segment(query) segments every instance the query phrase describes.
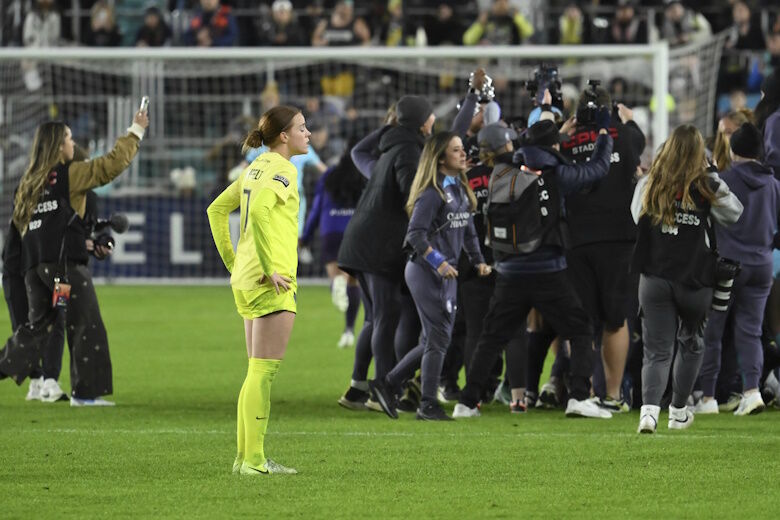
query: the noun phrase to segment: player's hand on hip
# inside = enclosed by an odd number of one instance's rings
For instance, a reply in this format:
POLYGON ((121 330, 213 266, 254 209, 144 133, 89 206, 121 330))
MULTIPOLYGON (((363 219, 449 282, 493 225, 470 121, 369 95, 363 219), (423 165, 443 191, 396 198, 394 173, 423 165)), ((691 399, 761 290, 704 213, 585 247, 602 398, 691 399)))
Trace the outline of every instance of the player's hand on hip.
POLYGON ((277 294, 288 291, 290 288, 291 278, 284 276, 275 272, 266 278, 266 280, 270 282, 274 287, 277 294))
POLYGON ((451 266, 448 262, 444 261, 437 269, 438 273, 445 279, 452 279, 457 278, 458 274, 457 270, 451 266))

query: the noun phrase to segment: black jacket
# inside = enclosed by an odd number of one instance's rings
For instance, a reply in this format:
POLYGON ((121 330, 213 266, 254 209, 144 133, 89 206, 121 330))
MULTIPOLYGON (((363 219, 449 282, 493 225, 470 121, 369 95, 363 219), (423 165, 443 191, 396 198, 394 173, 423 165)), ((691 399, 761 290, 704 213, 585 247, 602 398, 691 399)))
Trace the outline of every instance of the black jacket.
MULTIPOLYGON (((566 201, 571 247, 600 242, 633 242, 636 238, 636 227, 631 216, 630 207, 635 185, 636 168, 640 163, 640 158, 645 146, 645 136, 633 121, 623 124, 618 120, 613 120, 608 131, 614 140, 608 175, 588 187, 567 197, 566 201)), ((575 163, 582 163, 589 160, 598 134, 598 128, 592 126, 578 126, 572 138, 561 144, 561 154, 575 163)))
POLYGON ((347 272, 365 272, 383 275, 393 279, 402 280, 406 257, 402 250, 403 242, 407 231, 408 217, 404 209, 406 204, 424 143, 424 138, 420 132, 403 126, 396 126, 386 131, 381 137, 379 148, 381 154, 344 234, 338 257, 338 265, 347 272))

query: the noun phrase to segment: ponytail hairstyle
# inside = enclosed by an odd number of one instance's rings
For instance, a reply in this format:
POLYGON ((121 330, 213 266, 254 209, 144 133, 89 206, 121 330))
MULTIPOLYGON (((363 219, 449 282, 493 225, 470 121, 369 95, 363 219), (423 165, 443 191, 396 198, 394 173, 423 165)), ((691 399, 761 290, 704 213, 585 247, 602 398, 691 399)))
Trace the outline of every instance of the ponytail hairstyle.
POLYGON ((711 204, 715 201, 715 195, 708 183, 704 140, 701 134, 695 126, 687 124, 676 128, 670 137, 661 147, 648 172, 648 183, 644 194, 641 214, 646 214, 651 218, 653 225, 661 225, 674 226, 678 203, 682 209, 694 209, 696 205, 691 195, 691 188, 695 187, 699 194, 711 204))
MULTIPOLYGON (((438 181, 440 163, 444 158, 448 147, 453 138, 461 136, 452 132, 440 132, 430 137, 425 144, 412 185, 406 207, 407 214, 411 216, 416 201, 429 186, 433 186, 442 199, 447 201, 442 187, 438 181)), ((471 212, 476 211, 476 198, 468 182, 465 171, 459 173, 458 178, 469 199, 471 212)))
POLYGON ((258 148, 264 145, 270 147, 274 145, 278 139, 280 134, 289 128, 294 118, 301 111, 297 108, 289 106, 280 105, 272 108, 265 112, 261 117, 256 128, 251 131, 245 138, 242 145, 242 154, 246 154, 251 149, 258 148))
POLYGON ((33 141, 29 164, 21 178, 14 200, 14 205, 12 221, 22 237, 27 231, 33 212, 41 197, 48 181, 50 172, 62 160, 61 149, 64 142, 67 130, 67 126, 62 122, 47 122, 40 125, 36 130, 33 141))
MULTIPOLYGON (((718 171, 724 171, 729 168, 731 162, 730 153, 730 139, 719 126, 712 149, 712 155, 713 161, 717 167, 718 171)), ((742 109, 730 112, 721 119, 726 120, 734 124, 737 129, 743 124, 747 122, 752 122, 752 112, 748 109, 742 109)))

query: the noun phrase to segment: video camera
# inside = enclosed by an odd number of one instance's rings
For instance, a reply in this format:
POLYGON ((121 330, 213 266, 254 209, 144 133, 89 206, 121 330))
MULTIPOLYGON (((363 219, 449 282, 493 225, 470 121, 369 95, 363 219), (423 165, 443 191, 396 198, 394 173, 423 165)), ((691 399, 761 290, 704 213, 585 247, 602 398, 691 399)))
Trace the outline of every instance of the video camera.
POLYGON ((525 82, 525 87, 537 105, 541 105, 543 99, 544 91, 548 89, 552 97, 552 105, 560 110, 563 108, 563 103, 561 91, 561 83, 557 66, 541 63, 538 68, 534 71, 534 79, 525 82))
POLYGON ((129 227, 129 222, 127 216, 123 214, 113 214, 107 219, 95 219, 90 236, 96 246, 92 253, 96 258, 101 260, 105 257, 97 255, 97 246, 102 246, 111 250, 113 249, 115 242, 113 237, 110 233, 111 230, 120 234, 126 232, 129 227))
POLYGON ((598 112, 602 108, 610 109, 613 113, 617 113, 617 106, 614 102, 610 108, 599 104, 598 99, 599 95, 597 89, 601 84, 600 80, 592 79, 587 82, 588 88, 583 92, 587 101, 584 106, 578 106, 576 116, 578 124, 586 125, 595 123, 598 112))

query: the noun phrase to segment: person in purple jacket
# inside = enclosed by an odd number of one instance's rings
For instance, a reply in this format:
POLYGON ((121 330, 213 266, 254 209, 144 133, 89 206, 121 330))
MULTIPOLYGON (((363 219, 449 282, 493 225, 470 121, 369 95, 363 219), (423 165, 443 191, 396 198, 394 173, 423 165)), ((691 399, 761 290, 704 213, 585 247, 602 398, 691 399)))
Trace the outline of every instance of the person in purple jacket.
POLYGON ((764 144, 764 163, 772 169, 776 177, 780 177, 780 73, 776 70, 763 81, 761 88, 762 97, 757 106, 754 113, 757 126, 763 134, 764 144))
POLYGON ((339 248, 347 225, 354 212, 355 207, 365 185, 365 180, 355 166, 351 158, 349 145, 337 165, 327 170, 317 183, 312 206, 300 240, 300 246, 308 246, 318 228, 321 241, 321 260, 331 281, 332 302, 341 312, 345 312, 346 325, 337 345, 341 349, 355 345, 354 326, 360 304, 360 291, 357 280, 338 268, 337 259, 339 248))
POLYGON ((718 404, 714 397, 716 382, 720 370, 721 344, 727 319, 731 313, 734 318, 734 343, 743 384, 743 396, 734 415, 740 416, 758 413, 766 407, 758 387, 763 368, 762 326, 766 304, 773 281, 773 247, 780 209, 780 182, 774 177, 772 169, 760 161, 762 155, 762 136, 757 127, 745 122, 730 139, 732 166, 719 176, 745 207, 738 221, 729 227, 716 226, 717 245, 721 256, 741 262, 742 269, 734 281, 729 308, 726 312, 712 310, 705 331, 705 350, 701 376, 703 397, 694 410, 697 414, 714 414, 719 412, 718 404))
POLYGON ((450 420, 437 400, 438 383, 447 349, 450 343, 457 305, 457 265, 461 250, 465 251, 480 276, 488 276, 492 269, 484 262, 473 221, 473 213, 476 208, 476 199, 466 177, 466 153, 460 137, 453 132, 442 132, 429 139, 423 150, 406 207, 410 219, 405 241, 415 251, 405 266, 405 280, 412 294, 422 325, 420 344, 411 351, 381 380, 368 381, 373 396, 390 418, 397 418, 396 399, 401 383, 413 374, 421 360, 421 400, 416 417, 421 420, 450 420))

